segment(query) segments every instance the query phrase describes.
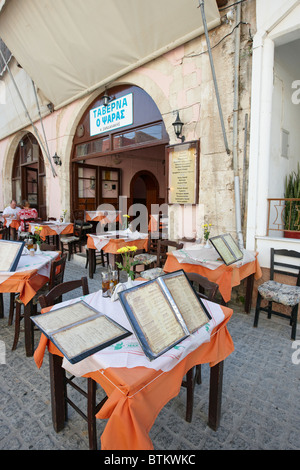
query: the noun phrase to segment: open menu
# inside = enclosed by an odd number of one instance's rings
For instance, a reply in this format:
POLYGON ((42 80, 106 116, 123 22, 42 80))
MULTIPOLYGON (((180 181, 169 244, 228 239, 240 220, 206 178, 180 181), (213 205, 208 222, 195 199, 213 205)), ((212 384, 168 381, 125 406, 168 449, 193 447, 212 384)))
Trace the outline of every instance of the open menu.
POLYGON ((206 324, 211 318, 204 305, 195 292, 184 272, 180 270, 149 281, 119 293, 119 298, 127 316, 145 354, 150 360, 154 360, 206 324))
POLYGON ((13 272, 17 269, 18 263, 24 247, 25 243, 23 242, 7 240, 2 240, 1 238, 0 243, 0 272, 13 272))
POLYGON ((52 341, 63 354, 70 363, 74 364, 91 355, 132 334, 132 333, 111 319, 91 307, 82 300, 77 302, 45 313, 37 316, 31 317, 32 320, 45 335, 48 338, 52 341))
POLYGON ((243 258, 243 254, 229 232, 228 234, 220 235, 209 239, 220 256, 226 265, 230 265, 237 261, 241 260, 243 258))

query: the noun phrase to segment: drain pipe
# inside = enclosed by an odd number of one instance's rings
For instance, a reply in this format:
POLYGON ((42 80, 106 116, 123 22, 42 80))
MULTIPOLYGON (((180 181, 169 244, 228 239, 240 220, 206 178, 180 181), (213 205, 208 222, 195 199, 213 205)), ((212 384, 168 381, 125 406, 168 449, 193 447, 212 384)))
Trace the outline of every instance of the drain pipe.
POLYGON ((221 124, 226 151, 228 155, 230 154, 225 127, 224 122, 219 93, 214 64, 211 49, 206 18, 204 7, 204 0, 199 0, 199 5, 201 12, 203 25, 205 33, 208 51, 210 62, 213 79, 215 90, 215 91, 221 124))
MULTIPOLYGON (((238 170, 238 151, 237 147, 238 137, 238 116, 239 94, 239 75, 240 53, 240 29, 238 25, 235 32, 235 54, 234 77, 234 102, 233 125, 233 157, 234 179, 235 201, 236 229, 238 244, 241 249, 245 247, 244 246, 241 223, 241 212, 240 189, 240 184, 238 170)), ((199 6, 201 10, 202 20, 206 38, 211 67, 215 90, 219 111, 225 146, 227 154, 230 154, 227 139, 222 111, 221 107, 219 94, 214 65, 212 55, 204 7, 204 0, 199 0, 199 6)), ((241 22, 241 5, 240 2, 237 6, 237 13, 236 26, 241 22)))
POLYGON ((239 25, 241 21, 241 4, 239 3, 236 9, 236 24, 237 26, 235 32, 235 49, 234 72, 234 99, 233 122, 233 159, 234 179, 235 201, 236 229, 239 248, 242 249, 244 248, 244 244, 242 231, 241 216, 240 186, 240 182, 238 164, 238 131, 239 99, 239 78, 240 56, 240 29, 239 25))

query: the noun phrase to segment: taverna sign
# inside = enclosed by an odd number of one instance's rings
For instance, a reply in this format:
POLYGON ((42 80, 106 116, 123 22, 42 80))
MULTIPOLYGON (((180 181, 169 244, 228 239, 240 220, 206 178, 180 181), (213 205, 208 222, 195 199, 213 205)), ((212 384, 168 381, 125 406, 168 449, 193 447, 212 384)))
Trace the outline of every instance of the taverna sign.
POLYGON ((113 100, 106 106, 102 105, 94 109, 90 110, 90 136, 96 135, 116 129, 129 125, 133 123, 133 97, 132 93, 126 95, 119 98, 113 100))

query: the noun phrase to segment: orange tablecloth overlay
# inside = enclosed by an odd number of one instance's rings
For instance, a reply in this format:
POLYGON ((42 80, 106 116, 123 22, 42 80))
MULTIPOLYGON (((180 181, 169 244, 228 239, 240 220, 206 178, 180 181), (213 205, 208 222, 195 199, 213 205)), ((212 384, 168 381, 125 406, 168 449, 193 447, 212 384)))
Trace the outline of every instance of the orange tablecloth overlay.
MULTIPOLYGON (((144 239, 130 240, 125 240, 121 238, 117 239, 112 238, 108 242, 102 249, 104 253, 117 254, 117 250, 120 248, 127 246, 136 246, 138 250, 142 250, 143 249, 147 250, 148 246, 148 238, 144 239)), ((94 243, 93 238, 89 235, 91 234, 87 234, 88 238, 87 239, 87 248, 92 249, 97 249, 94 243)))
POLYGON ((36 269, 30 271, 14 273, 10 278, 0 284, 0 293, 19 293, 21 300, 25 305, 35 296, 36 292, 50 279, 45 276, 38 274, 38 270, 36 269))
MULTIPOLYGON (((122 222, 120 215, 120 214, 117 215, 115 219, 116 220, 111 221, 104 213, 100 212, 93 217, 91 217, 87 210, 87 212, 85 214, 85 219, 86 221, 101 222, 101 224, 106 225, 104 224, 115 222, 115 223, 120 222, 122 222)), ((91 212, 98 212, 96 211, 88 211, 91 212)))
MULTIPOLYGON (((53 236, 58 235, 57 231, 55 231, 51 225, 47 225, 39 224, 42 228, 41 233, 40 231, 40 236, 42 240, 45 240, 47 236, 53 236)), ((66 235, 67 234, 72 234, 73 232, 73 224, 71 223, 67 225, 60 234, 66 235)), ((31 232, 32 228, 33 226, 34 228, 34 224, 31 224, 29 228, 29 232, 31 232)))
MULTIPOLYGON (((149 436, 149 432, 157 416, 166 403, 178 394, 180 390, 182 379, 187 371, 192 367, 198 364, 209 363, 211 367, 222 361, 233 352, 234 346, 230 335, 227 329, 227 324, 233 313, 231 309, 222 306, 225 318, 213 331, 209 343, 205 343, 187 356, 176 366, 171 371, 165 372, 144 367, 128 368, 109 368, 86 374, 85 377, 90 377, 100 384, 108 396, 108 400, 98 413, 96 418, 109 419, 101 437, 101 450, 152 450, 153 446, 149 436)), ((61 352, 42 334, 39 346, 35 351, 34 358, 37 366, 41 367, 45 350, 47 346, 50 353, 62 356, 61 352)))
MULTIPOLYGON (((38 290, 48 282, 49 277, 43 275, 38 272, 41 268, 33 268, 29 270, 19 271, 15 272, 5 280, 2 282, 0 282, 0 293, 19 293, 21 300, 26 306, 35 295, 38 290)), ((48 263, 52 261, 52 259, 45 259, 45 263, 48 263)), ((59 256, 59 253, 56 255, 59 256)))
POLYGON ((176 271, 181 269, 187 272, 193 272, 201 275, 218 284, 219 286, 219 290, 223 298, 226 303, 230 301, 232 288, 240 284, 240 281, 253 274, 255 279, 259 279, 262 275, 261 269, 258 262, 256 253, 255 259, 256 260, 238 267, 233 265, 227 266, 224 264, 214 270, 208 268, 201 265, 190 264, 186 263, 180 263, 172 253, 168 253, 167 260, 164 267, 164 271, 167 273, 176 271))
MULTIPOLYGON (((21 224, 21 221, 16 219, 13 219, 10 224, 9 227, 13 228, 17 230, 18 230, 21 224)), ((7 222, 5 219, 4 226, 7 226, 7 222)))

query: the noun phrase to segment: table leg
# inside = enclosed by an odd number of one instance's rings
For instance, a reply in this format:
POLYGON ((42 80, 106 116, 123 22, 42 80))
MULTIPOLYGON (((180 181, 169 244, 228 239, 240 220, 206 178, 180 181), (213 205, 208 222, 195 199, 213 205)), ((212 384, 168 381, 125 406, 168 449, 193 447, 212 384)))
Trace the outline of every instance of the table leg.
POLYGON ((213 367, 211 367, 210 372, 210 381, 209 404, 209 411, 208 424, 215 432, 218 428, 220 423, 221 409, 222 392, 223 374, 223 366, 224 364, 222 360, 221 362, 217 364, 213 367))
POLYGON ((251 310, 252 299, 254 282, 254 274, 251 275, 247 277, 246 289, 245 308, 245 312, 249 314, 251 310))
POLYGON ((93 249, 88 249, 88 253, 89 271, 89 278, 93 279, 94 270, 95 254, 95 250, 93 249))
POLYGON ((59 356, 49 353, 50 382, 51 396, 52 419, 54 430, 57 432, 61 431, 64 427, 64 424, 66 419, 65 396, 65 369, 62 368, 62 362, 63 358, 59 356))
POLYGON ((0 318, 4 318, 4 310, 3 297, 3 293, 0 293, 0 318))
POLYGON ((24 307, 24 318, 25 340, 25 344, 26 356, 29 357, 33 356, 34 348, 34 325, 30 317, 32 314, 32 308, 33 304, 32 299, 31 301, 27 303, 24 307))

